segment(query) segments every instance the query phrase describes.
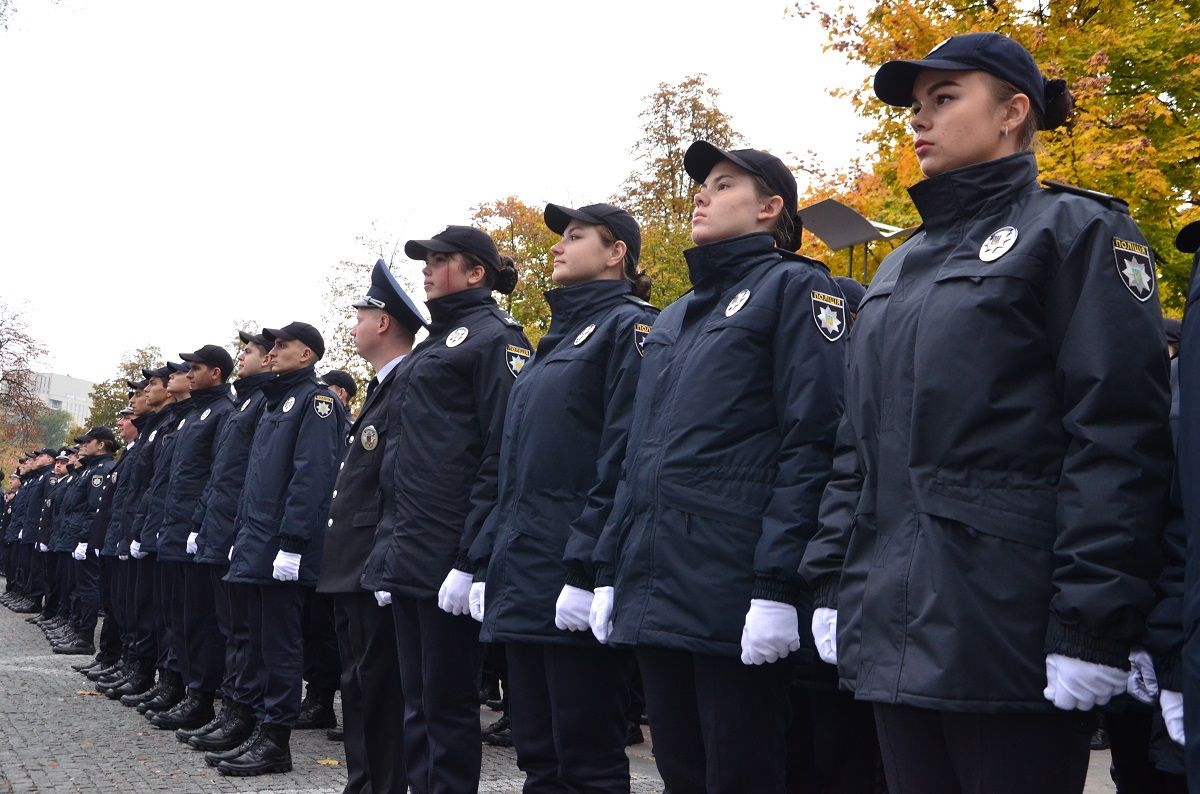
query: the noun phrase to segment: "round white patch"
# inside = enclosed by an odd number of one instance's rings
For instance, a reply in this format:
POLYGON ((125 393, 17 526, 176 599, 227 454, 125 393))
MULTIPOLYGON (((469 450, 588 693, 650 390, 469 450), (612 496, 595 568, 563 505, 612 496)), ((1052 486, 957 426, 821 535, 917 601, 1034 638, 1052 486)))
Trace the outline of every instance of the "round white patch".
POLYGON ((724 313, 728 317, 738 312, 745 304, 750 296, 750 291, 746 289, 739 292, 729 303, 724 313))
POLYGON ((289 412, 295 404, 295 397, 290 397, 283 403, 282 410, 284 412, 289 412))
POLYGON ((467 337, 469 333, 467 327, 459 327, 450 332, 446 339, 446 347, 455 347, 462 343, 467 337))
POLYGON ((594 331, 596 327, 595 324, 589 324, 577 335, 574 341, 574 345, 578 346, 587 340, 594 331))
POLYGON ((1018 230, 1010 225, 994 231, 982 244, 979 254, 979 260, 986 262, 991 262, 997 260, 1011 249, 1018 237, 1018 230))

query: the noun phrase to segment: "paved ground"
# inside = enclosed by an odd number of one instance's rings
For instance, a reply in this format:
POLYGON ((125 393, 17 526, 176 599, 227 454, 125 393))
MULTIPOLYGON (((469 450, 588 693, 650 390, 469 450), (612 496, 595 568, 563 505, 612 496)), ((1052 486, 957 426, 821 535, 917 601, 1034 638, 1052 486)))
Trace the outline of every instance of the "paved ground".
MULTIPOLYGON (((325 740, 324 731, 296 732, 292 744, 294 772, 253 778, 224 778, 204 764, 200 754, 177 742, 172 733, 154 729, 136 712, 102 696, 93 696, 91 683, 69 668, 82 658, 52 655, 40 631, 0 606, 0 792, 277 792, 281 794, 312 794, 342 791, 346 778, 342 745, 325 740)), ((512 750, 484 746, 481 792, 520 792, 522 779, 512 750)), ((662 792, 648 743, 629 748, 634 792, 662 792)), ((1107 776, 1108 753, 1094 753, 1086 794, 1104 794, 1115 791, 1107 776)), ((485 709, 480 721, 489 723, 497 715, 485 709)))

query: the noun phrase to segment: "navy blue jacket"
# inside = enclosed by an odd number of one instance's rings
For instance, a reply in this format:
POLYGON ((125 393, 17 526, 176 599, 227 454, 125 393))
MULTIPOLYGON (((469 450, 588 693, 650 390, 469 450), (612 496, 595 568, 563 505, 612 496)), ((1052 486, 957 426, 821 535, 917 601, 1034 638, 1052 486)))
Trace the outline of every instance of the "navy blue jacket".
POLYGON ((1046 654, 1055 653, 1125 669, 1130 644, 1139 641, 1150 605, 1171 462, 1168 369, 1151 251, 1121 202, 1038 185, 1036 159, 1028 152, 943 173, 909 189, 925 225, 883 261, 859 308, 850 347, 842 437, 851 451, 839 456, 823 507, 821 533, 804 562, 818 604, 838 604, 838 674, 859 699, 962 712, 1054 711, 1044 697, 1046 654))
POLYGON ((642 360, 642 344, 659 311, 631 295, 628 281, 595 281, 545 293, 552 313, 551 326, 511 390, 505 424, 499 472, 499 501, 471 549, 471 565, 486 571, 487 597, 481 640, 489 642, 523 641, 595 645, 589 632, 565 632, 554 627, 555 600, 565 583, 591 591, 593 586, 592 551, 610 513, 623 465, 635 391, 642 360))
POLYGON ((385 466, 380 473, 384 497, 383 513, 361 582, 369 590, 385 590, 417 598, 434 597, 451 568, 469 571, 468 550, 495 504, 499 455, 508 396, 517 375, 531 354, 529 342, 514 319, 496 305, 489 290, 479 287, 428 301, 432 322, 428 335, 399 366, 390 394, 389 415, 392 419, 385 466))
POLYGON ((66 479, 52 475, 47 481, 43 502, 44 508, 41 513, 40 521, 37 533, 37 543, 49 546, 56 522, 57 515, 65 489, 58 486, 66 479))
POLYGON ((167 498, 173 466, 175 443, 178 433, 186 423, 186 417, 191 407, 191 399, 171 404, 171 416, 158 425, 156 443, 153 449, 153 468, 147 489, 142 497, 138 512, 135 530, 138 534, 141 545, 141 551, 157 553, 160 531, 166 517, 168 505, 167 498))
MULTIPOLYGON (((1200 252, 1194 258, 1185 314, 1183 319, 1179 359, 1179 440, 1178 477, 1180 482, 1193 485, 1179 489, 1186 538, 1200 538, 1200 489, 1194 485, 1200 481, 1200 307, 1200 260, 1200 252)), ((1182 596, 1182 629, 1184 637, 1192 637, 1200 621, 1200 543, 1188 542, 1186 546, 1184 585, 1182 596)), ((1194 671, 1200 665, 1194 658, 1189 664, 1194 671)), ((1195 724, 1189 718, 1189 726, 1195 724)), ((1194 738, 1189 736, 1189 744, 1194 738)))
POLYGON ((116 463, 114 457, 111 453, 86 458, 86 466, 81 475, 85 482, 86 499, 85 513, 77 529, 74 539, 76 543, 87 543, 90 551, 99 548, 103 541, 103 534, 106 527, 107 512, 104 508, 105 495, 109 486, 109 476, 116 463))
POLYGON ((186 542, 190 533, 198 530, 202 511, 200 504, 202 494, 210 478, 219 434, 223 424, 234 408, 229 385, 224 383, 203 390, 193 391, 187 404, 191 408, 181 420, 179 428, 174 435, 172 458, 165 500, 164 518, 159 531, 157 548, 159 560, 173 562, 192 562, 192 555, 186 554, 186 542))
POLYGON ((154 530, 149 531, 150 545, 148 549, 145 529, 150 503, 150 492, 154 476, 159 467, 159 460, 169 453, 163 449, 168 436, 174 429, 180 415, 180 407, 175 402, 162 407, 158 412, 147 416, 139 438, 144 436, 143 447, 136 460, 133 469, 122 476, 130 478, 130 506, 132 515, 126 526, 124 549, 136 539, 144 552, 154 551, 154 530))
MULTIPOLYGON (((111 557, 127 553, 127 545, 121 549, 126 523, 132 519, 131 492, 131 482, 128 475, 136 467, 136 460, 144 446, 140 443, 143 437, 139 434, 125 446, 117 463, 109 474, 104 509, 107 517, 101 555, 111 557)), ((143 417, 135 417, 133 421, 136 427, 140 428, 137 421, 143 417)))
POLYGON ((653 646, 714 655, 739 656, 741 632, 752 598, 792 603, 805 616, 808 600, 797 571, 807 542, 816 529, 819 499, 830 472, 836 426, 842 407, 845 335, 849 320, 839 287, 821 263, 775 249, 770 235, 759 233, 696 247, 685 252, 693 290, 664 310, 647 337, 625 467, 614 508, 594 555, 597 585, 615 585, 614 626, 609 642, 619 646, 653 646))
POLYGON ((224 421, 216 439, 211 474, 198 504, 198 528, 196 562, 226 566, 229 562, 229 551, 233 543, 239 501, 243 489, 252 440, 265 404, 265 398, 262 392, 262 385, 276 377, 268 372, 237 379, 235 386, 237 394, 236 404, 224 421))
POLYGON ((90 458, 80 458, 76 467, 58 486, 66 488, 60 504, 60 513, 49 544, 50 551, 65 553, 72 552, 80 541, 79 537, 88 515, 88 499, 90 487, 87 472, 90 458))
POLYGON ((249 584, 282 584, 273 578, 273 563, 279 551, 301 554, 299 585, 315 587, 319 573, 326 524, 347 422, 345 408, 309 367, 276 377, 261 387, 266 403, 254 436, 239 506, 233 554, 226 581, 249 584))
POLYGON ((41 514, 44 504, 44 493, 47 482, 53 475, 53 466, 46 466, 28 473, 23 479, 21 487, 14 502, 14 513, 13 522, 15 529, 12 533, 14 542, 20 534, 20 543, 35 544, 41 514))

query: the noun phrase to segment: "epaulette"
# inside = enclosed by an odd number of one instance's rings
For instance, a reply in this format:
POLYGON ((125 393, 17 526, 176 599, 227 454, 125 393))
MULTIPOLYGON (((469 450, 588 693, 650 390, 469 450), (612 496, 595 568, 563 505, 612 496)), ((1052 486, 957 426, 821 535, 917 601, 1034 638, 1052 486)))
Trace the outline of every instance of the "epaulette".
POLYGON ((657 309, 654 305, 647 301, 631 293, 627 293, 623 297, 628 301, 640 307, 644 308, 657 309))
POLYGON ((784 259, 801 262, 816 266, 829 273, 829 268, 825 263, 821 261, 796 252, 787 251, 776 246, 776 252, 780 254, 784 259))
POLYGON ((497 306, 491 307, 494 314, 506 325, 518 328, 522 327, 520 323, 506 311, 497 306))
POLYGON ((1102 203, 1111 208, 1128 212, 1128 202, 1123 199, 1102 192, 1076 186, 1053 180, 1046 179, 1042 183, 1048 190, 1066 192, 1092 199, 1102 203))

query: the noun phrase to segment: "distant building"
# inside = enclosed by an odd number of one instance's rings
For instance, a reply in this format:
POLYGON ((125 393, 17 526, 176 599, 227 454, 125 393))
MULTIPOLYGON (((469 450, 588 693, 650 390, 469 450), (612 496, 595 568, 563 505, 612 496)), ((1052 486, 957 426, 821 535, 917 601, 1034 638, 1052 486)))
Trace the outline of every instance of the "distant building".
POLYGON ((50 408, 66 411, 71 415, 75 424, 82 425, 86 422, 91 407, 90 392, 94 385, 92 382, 55 373, 36 373, 38 397, 50 408))

